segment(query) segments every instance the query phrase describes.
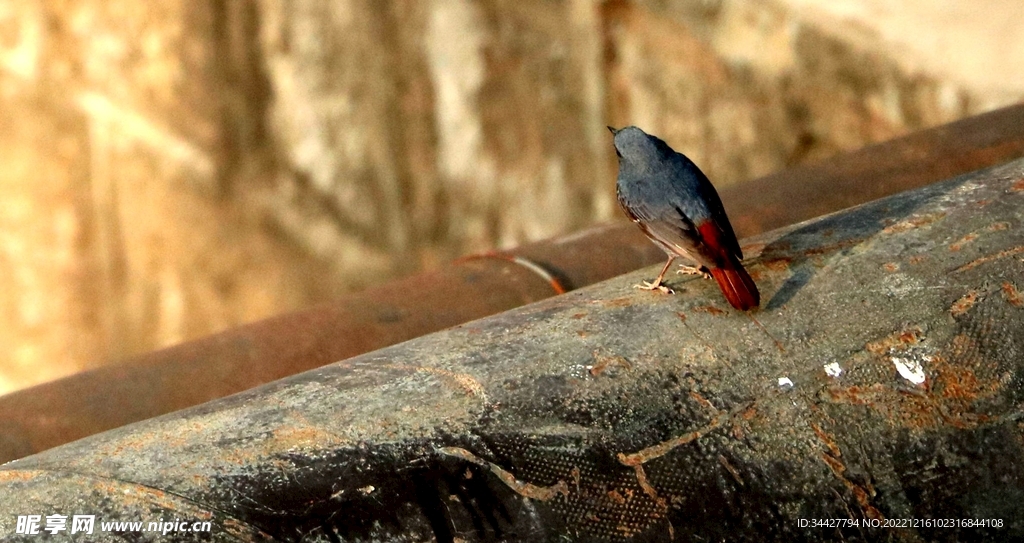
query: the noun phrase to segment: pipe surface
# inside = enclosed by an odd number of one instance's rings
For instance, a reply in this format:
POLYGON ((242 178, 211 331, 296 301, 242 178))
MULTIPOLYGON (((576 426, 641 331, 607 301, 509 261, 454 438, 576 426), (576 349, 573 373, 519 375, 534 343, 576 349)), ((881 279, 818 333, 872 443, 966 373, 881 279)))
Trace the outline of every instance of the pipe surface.
MULTIPOLYGON (((279 378, 502 311, 662 261, 665 256, 630 223, 600 227, 507 252, 459 261, 446 268, 375 287, 323 306, 273 318, 0 397, 0 463, 106 430, 218 398, 279 378)), ((738 233, 742 238, 1024 155, 1024 106, 1013 106, 946 125, 813 164, 721 189, 722 197, 738 233)))
POLYGON ((0 541, 15 540, 17 514, 95 515, 96 528, 89 541, 156 540, 156 534, 102 532, 100 522, 209 521, 212 532, 169 532, 160 541, 534 541, 559 540, 618 541, 720 540, 739 541, 1002 541, 1024 537, 1024 270, 1020 229, 1024 221, 1024 159, 746 240, 749 268, 763 294, 764 308, 751 314, 731 310, 713 282, 691 277, 670 279, 677 295, 667 296, 630 288, 657 271, 652 268, 294 376, 194 408, 100 434, 0 467, 0 541), (829 528, 811 524, 831 518, 829 528))

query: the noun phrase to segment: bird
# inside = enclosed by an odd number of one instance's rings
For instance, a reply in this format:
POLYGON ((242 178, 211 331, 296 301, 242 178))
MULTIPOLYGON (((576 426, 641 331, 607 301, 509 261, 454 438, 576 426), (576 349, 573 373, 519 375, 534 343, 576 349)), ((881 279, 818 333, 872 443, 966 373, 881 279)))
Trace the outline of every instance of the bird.
POLYGON ((648 238, 666 252, 668 260, 654 282, 642 282, 637 288, 671 294, 672 290, 662 284, 665 274, 676 258, 684 258, 695 265, 681 267, 679 273, 693 274, 715 279, 727 301, 735 308, 744 311, 757 307, 761 300, 755 283, 741 263, 743 256, 739 243, 716 190, 704 173, 686 156, 674 150, 661 139, 633 126, 617 129, 609 126, 619 164, 616 188, 618 202, 632 221, 637 224, 648 238))

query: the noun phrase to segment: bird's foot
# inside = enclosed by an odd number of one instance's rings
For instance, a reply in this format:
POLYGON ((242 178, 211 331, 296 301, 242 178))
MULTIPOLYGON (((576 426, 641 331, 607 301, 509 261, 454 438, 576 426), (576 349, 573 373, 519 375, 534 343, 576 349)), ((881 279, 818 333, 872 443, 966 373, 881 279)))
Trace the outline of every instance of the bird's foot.
POLYGON ((634 284, 634 288, 650 291, 659 291, 665 294, 673 294, 674 291, 668 287, 660 283, 660 281, 652 283, 647 281, 644 281, 639 284, 635 285, 634 284))
POLYGON ((705 279, 709 279, 713 276, 702 266, 692 266, 680 265, 680 266, 676 273, 678 274, 693 275, 699 275, 705 279))

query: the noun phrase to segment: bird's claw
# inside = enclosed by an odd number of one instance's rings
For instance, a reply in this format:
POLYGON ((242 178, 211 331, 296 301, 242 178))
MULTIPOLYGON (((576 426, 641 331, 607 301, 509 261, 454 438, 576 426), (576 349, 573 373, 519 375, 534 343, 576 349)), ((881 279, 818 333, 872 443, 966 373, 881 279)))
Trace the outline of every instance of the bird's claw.
POLYGON ((639 284, 634 285, 633 287, 639 289, 643 290, 652 291, 656 290, 661 292, 665 294, 672 294, 675 292, 668 287, 660 283, 653 283, 646 281, 644 281, 639 284))
POLYGON ((710 279, 712 276, 706 269, 701 266, 692 266, 680 265, 680 266, 676 273, 678 274, 693 275, 698 275, 706 279, 710 279))

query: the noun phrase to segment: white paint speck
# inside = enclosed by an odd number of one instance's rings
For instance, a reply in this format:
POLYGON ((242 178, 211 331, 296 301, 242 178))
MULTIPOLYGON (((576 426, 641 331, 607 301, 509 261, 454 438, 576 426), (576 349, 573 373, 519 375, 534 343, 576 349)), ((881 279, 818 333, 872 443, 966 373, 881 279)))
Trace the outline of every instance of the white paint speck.
POLYGON ((832 377, 838 378, 842 374, 843 370, 838 362, 831 362, 831 363, 824 365, 823 368, 826 374, 832 377))
POLYGON ((898 372, 905 379, 916 385, 924 383, 926 379, 926 375, 923 367, 918 360, 892 357, 892 361, 898 372))
POLYGON ((795 386, 793 382, 790 378, 786 377, 779 377, 778 380, 778 386, 781 387, 790 387, 795 386))

